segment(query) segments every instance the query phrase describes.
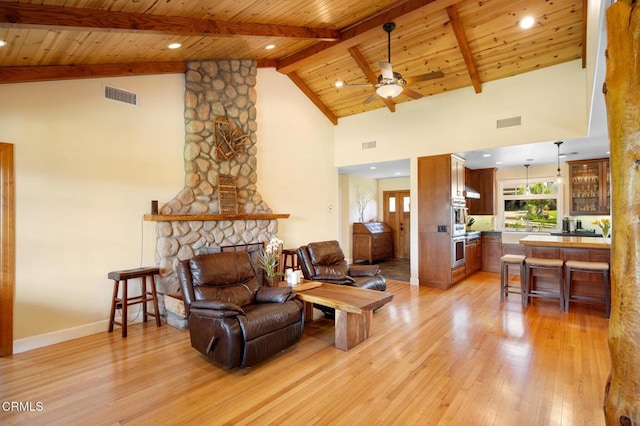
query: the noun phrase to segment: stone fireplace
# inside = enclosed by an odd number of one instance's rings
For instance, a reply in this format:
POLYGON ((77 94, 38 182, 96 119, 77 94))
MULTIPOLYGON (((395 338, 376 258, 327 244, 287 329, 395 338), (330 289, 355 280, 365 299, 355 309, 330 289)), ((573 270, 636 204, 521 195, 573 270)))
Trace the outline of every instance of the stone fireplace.
POLYGON ((185 186, 174 198, 162 205, 158 215, 150 215, 148 220, 157 221, 155 260, 162 273, 158 281, 158 289, 163 295, 179 293, 179 284, 175 269, 178 262, 203 252, 219 251, 221 247, 228 246, 249 245, 268 241, 277 234, 278 224, 269 207, 257 190, 256 153, 256 85, 257 66, 255 60, 223 60, 213 61, 191 62, 187 63, 184 118, 185 128, 184 162, 185 166, 185 186), (223 117, 236 128, 236 134, 242 134, 242 144, 229 159, 220 160, 217 151, 214 121, 223 117), (237 195, 237 214, 221 215, 218 180, 221 175, 235 179, 237 195))

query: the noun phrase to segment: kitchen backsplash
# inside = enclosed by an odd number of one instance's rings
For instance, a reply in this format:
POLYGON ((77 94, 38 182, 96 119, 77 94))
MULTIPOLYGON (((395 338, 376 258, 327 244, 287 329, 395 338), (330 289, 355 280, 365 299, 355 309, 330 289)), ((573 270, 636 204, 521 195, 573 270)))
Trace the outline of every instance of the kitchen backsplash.
MULTIPOLYGON (((468 229, 476 231, 489 231, 500 230, 500 225, 497 221, 497 216, 487 215, 470 215, 469 218, 474 218, 474 224, 468 229)), ((611 216, 569 216, 570 219, 576 221, 581 219, 582 225, 582 229, 588 230, 595 229, 596 233, 600 233, 601 229, 597 225, 593 224, 594 221, 605 218, 611 220, 611 216)))

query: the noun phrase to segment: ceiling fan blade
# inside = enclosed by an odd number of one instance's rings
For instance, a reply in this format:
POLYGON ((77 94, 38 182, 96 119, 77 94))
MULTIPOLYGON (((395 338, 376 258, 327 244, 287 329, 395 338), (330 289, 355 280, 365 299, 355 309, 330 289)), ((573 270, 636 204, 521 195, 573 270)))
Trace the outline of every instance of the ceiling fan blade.
POLYGON ((364 104, 367 104, 381 97, 375 92, 363 101, 364 104))
POLYGON ((403 90, 403 94, 410 97, 414 99, 419 99, 423 97, 424 96, 420 93, 411 89, 404 87, 403 90))
POLYGON ((338 89, 343 88, 362 87, 372 87, 375 85, 368 83, 363 83, 361 84, 344 84, 338 87, 338 89))
POLYGON ((428 73, 419 75, 411 77, 406 77, 405 80, 407 84, 411 84, 417 82, 430 80, 444 77, 444 73, 441 71, 436 71, 428 73))
POLYGON ((381 71, 382 78, 390 81, 394 79, 394 77, 391 63, 387 62, 380 62, 379 64, 381 71))

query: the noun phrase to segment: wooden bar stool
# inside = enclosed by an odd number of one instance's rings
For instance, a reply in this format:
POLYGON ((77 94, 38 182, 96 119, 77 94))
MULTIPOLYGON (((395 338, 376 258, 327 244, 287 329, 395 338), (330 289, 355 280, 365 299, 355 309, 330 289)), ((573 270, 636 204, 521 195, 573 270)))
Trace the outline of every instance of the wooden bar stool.
POLYGON ((297 261, 297 249, 282 249, 283 261, 283 266, 282 271, 286 271, 287 267, 292 269, 295 270, 301 269, 297 261))
POLYGON ((501 273, 500 282, 500 301, 503 302, 509 293, 521 294, 521 299, 523 306, 525 303, 525 268, 524 263, 527 256, 521 255, 508 254, 501 257, 500 262, 501 273), (518 286, 510 285, 509 280, 509 266, 518 266, 520 269, 520 281, 518 286))
POLYGON ((605 304, 606 318, 610 318, 611 295, 609 273, 610 267, 608 263, 604 262, 596 262, 569 260, 565 262, 565 280, 564 284, 565 292, 565 311, 569 311, 569 302, 575 302, 596 303, 605 304), (571 290, 571 286, 572 272, 582 272, 592 274, 602 274, 603 278, 604 294, 603 298, 579 295, 572 295, 571 290))
POLYGON ((151 316, 155 317, 156 325, 161 326, 154 275, 159 274, 159 268, 148 267, 133 269, 108 272, 108 278, 114 280, 113 296, 112 300, 108 332, 112 332, 115 324, 121 326, 122 330, 122 337, 127 337, 127 307, 136 304, 142 304, 143 322, 147 322, 147 317, 151 316), (130 298, 128 296, 128 279, 141 278, 141 295, 130 298), (121 322, 115 321, 115 312, 117 308, 122 308, 121 322), (153 302, 154 313, 147 311, 147 302, 153 302), (118 297, 119 283, 123 282, 122 293, 122 297, 118 297), (150 277, 150 292, 147 288, 147 277, 150 277))
POLYGON ((560 259, 552 259, 528 257, 525 260, 525 286, 524 305, 527 306, 531 297, 554 298, 558 298, 560 303, 560 312, 564 311, 565 305, 564 298, 563 269, 564 261, 560 259), (536 289, 533 272, 537 270, 547 270, 552 271, 558 282, 558 291, 550 290, 542 290, 536 289))

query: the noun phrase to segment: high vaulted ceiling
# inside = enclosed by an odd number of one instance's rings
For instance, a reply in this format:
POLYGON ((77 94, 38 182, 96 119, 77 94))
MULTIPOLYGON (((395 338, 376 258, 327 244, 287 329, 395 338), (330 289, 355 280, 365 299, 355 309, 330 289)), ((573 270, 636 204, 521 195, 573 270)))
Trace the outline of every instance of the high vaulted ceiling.
POLYGON ((395 109, 395 104, 466 87, 480 94, 484 83, 581 58, 585 58, 585 0, 248 0, 1 0, 0 5, 0 36, 7 44, 0 48, 0 83, 110 76, 183 72, 186 61, 255 58, 260 66, 270 66, 289 76, 333 123, 339 118, 378 108, 395 109), (440 70, 445 77, 413 83, 409 87, 420 94, 412 97, 402 94, 391 100, 380 98, 364 103, 374 92, 374 87, 335 87, 336 80, 351 84, 369 83, 380 74, 379 61, 387 61, 387 36, 381 25, 394 21, 397 27, 391 34, 391 62, 394 70, 407 78, 440 70), (537 20, 532 29, 521 30, 517 23, 528 14, 537 20), (175 42, 182 43, 182 48, 171 50, 166 46, 175 42), (264 48, 271 44, 276 46, 270 50, 264 48))

